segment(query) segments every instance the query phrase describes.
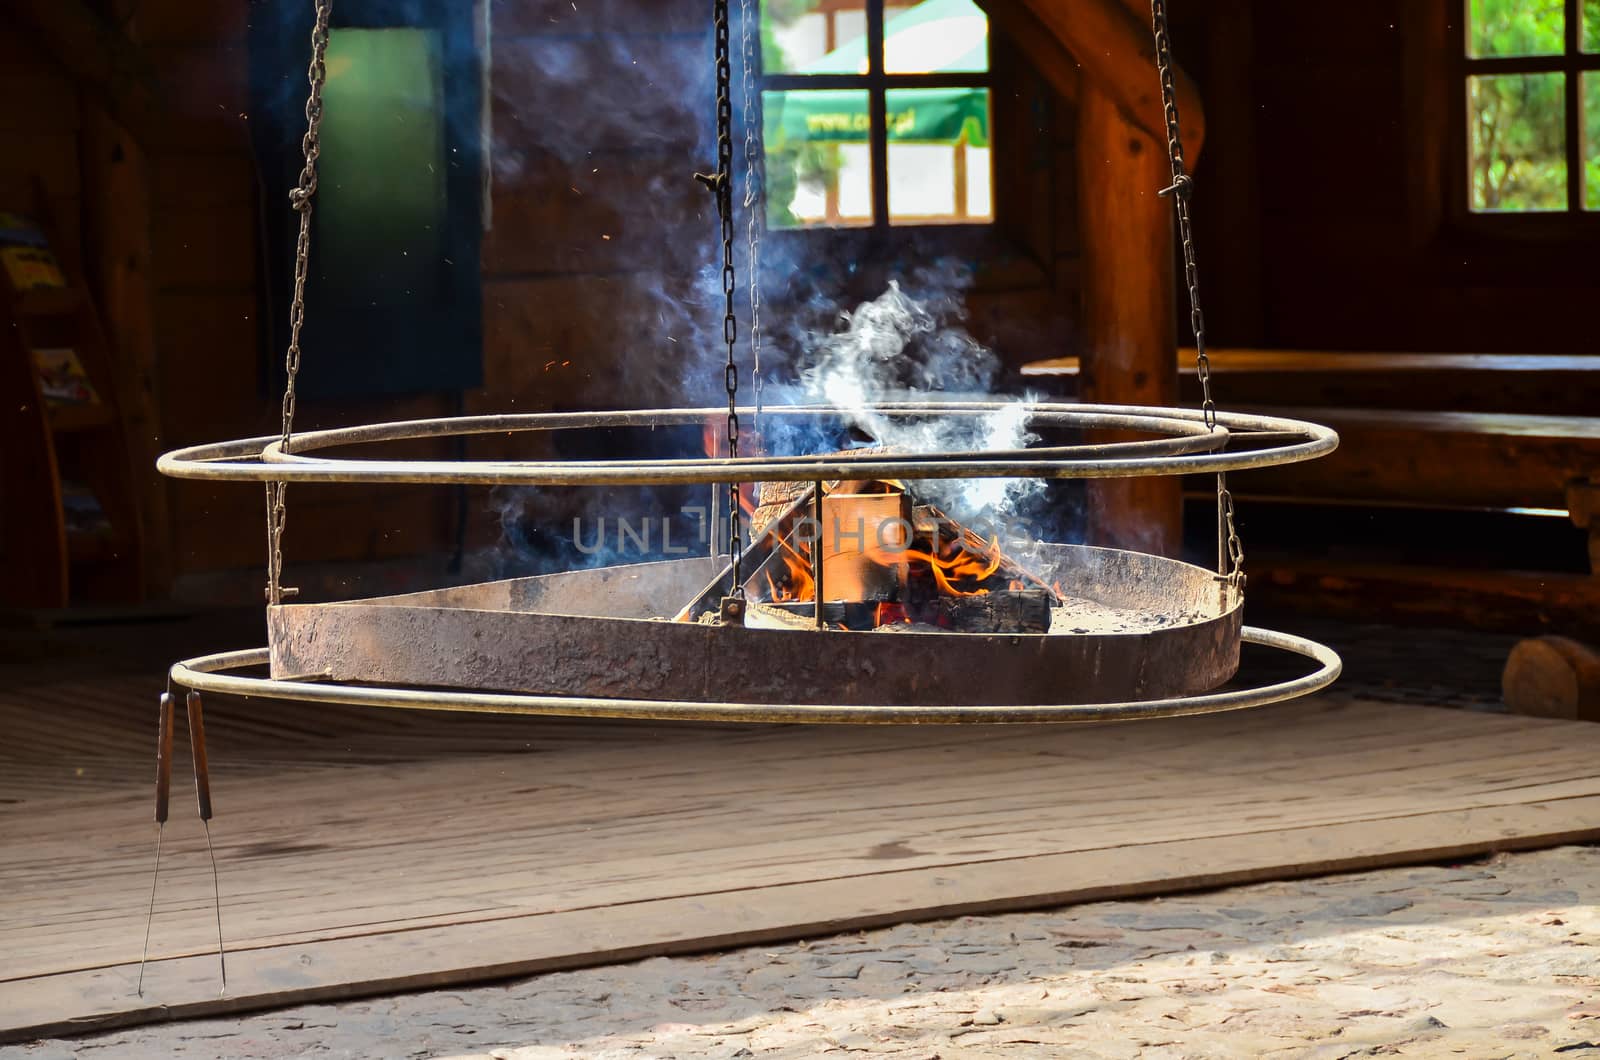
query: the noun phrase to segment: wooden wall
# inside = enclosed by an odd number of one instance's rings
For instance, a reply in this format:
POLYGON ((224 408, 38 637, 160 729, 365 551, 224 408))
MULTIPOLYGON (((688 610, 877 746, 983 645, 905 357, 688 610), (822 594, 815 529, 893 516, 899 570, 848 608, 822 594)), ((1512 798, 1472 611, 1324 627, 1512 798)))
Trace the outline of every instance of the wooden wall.
MULTIPOLYGON (((574 5, 565 0, 493 0, 492 13, 493 222, 484 243, 485 387, 466 398, 467 411, 528 411, 721 403, 721 305, 713 200, 692 174, 713 167, 711 47, 704 4, 698 0, 610 0, 574 5)), ((996 37, 995 134, 1005 153, 994 177, 1000 219, 993 232, 976 240, 934 231, 915 239, 863 240, 858 233, 769 233, 763 242, 768 377, 784 378, 797 326, 835 327, 836 313, 882 294, 889 280, 947 255, 974 274, 964 300, 970 327, 1011 365, 1066 352, 1077 310, 1077 217, 1072 191, 1072 102, 1051 89, 1003 37, 996 37)), ((548 490, 537 505, 550 524, 567 526, 563 513, 583 507, 584 499, 548 490)), ((472 545, 488 545, 500 534, 497 520, 474 499, 472 545)), ((743 283, 745 230, 741 219, 736 238, 743 283)), ((739 140, 734 165, 743 167, 739 140)))
POLYGON ((1209 0, 1174 7, 1183 18, 1174 42, 1180 58, 1198 76, 1212 122, 1210 142, 1198 172, 1198 210, 1213 342, 1222 345, 1364 350, 1585 353, 1596 351, 1593 328, 1584 311, 1600 293, 1597 240, 1572 233, 1551 238, 1501 238, 1453 218, 1443 191, 1450 142, 1442 100, 1458 89, 1447 62, 1462 8, 1458 0, 1355 0, 1332 7, 1268 0, 1209 0))
MULTIPOLYGON (((492 221, 483 246, 485 386, 459 399, 466 413, 639 406, 719 399, 720 375, 704 370, 721 326, 705 275, 713 255, 710 197, 691 175, 713 164, 708 28, 701 2, 489 0, 492 47, 492 221)), ((151 389, 158 406, 159 448, 277 432, 279 399, 262 388, 263 360, 283 353, 263 346, 258 212, 263 190, 250 152, 246 0, 142 0, 126 27, 156 70, 163 110, 142 137, 141 158, 150 192, 148 272, 151 389)), ((768 249, 772 322, 783 316, 789 278, 804 271, 806 296, 822 293, 847 308, 881 293, 888 277, 949 253, 976 272, 966 299, 974 333, 995 345, 1009 365, 1069 352, 1077 295, 1077 216, 1073 194, 1073 105, 1035 73, 1001 35, 995 38, 998 223, 991 239, 945 240, 942 235, 866 248, 806 235, 768 249)), ((294 490, 287 546, 291 585, 295 563, 375 561, 446 552, 454 546, 457 500, 448 490, 307 488, 294 490)), ((23 149, 0 151, 0 180, 42 175, 74 254, 81 236, 80 87, 21 30, 0 29, 0 130, 23 149)), ((260 567, 264 550, 261 492, 249 485, 153 484, 170 501, 170 571, 178 578, 260 567)), ((453 413, 455 394, 401 400, 299 404, 300 428, 453 413)), ((467 506, 482 534, 495 531, 489 504, 477 492, 467 506)))
MULTIPOLYGON (((162 74, 163 100, 172 112, 172 126, 151 145, 148 153, 155 199, 153 255, 155 318, 164 441, 167 447, 278 432, 279 397, 262 389, 263 356, 282 357, 282 350, 262 351, 259 290, 258 195, 288 193, 259 187, 250 148, 245 0, 148 0, 140 5, 132 28, 162 74)), ((286 550, 287 563, 390 559, 444 547, 450 529, 449 499, 415 490, 304 488, 295 491, 286 550)), ((176 483, 170 487, 178 574, 261 565, 265 553, 261 491, 248 485, 176 483)), ((340 406, 301 402, 296 427, 332 426, 371 417, 398 418, 446 413, 450 406, 443 397, 340 406)))
POLYGON ((82 215, 79 140, 81 123, 79 90, 73 79, 8 22, 0 22, 0 159, 0 210, 14 207, 26 209, 32 199, 35 179, 44 182, 53 218, 66 244, 61 250, 81 261, 78 251, 82 215))
MULTIPOLYGON (((690 344, 716 359, 720 327, 715 282, 712 201, 691 175, 715 163, 709 126, 712 98, 705 5, 697 0, 623 0, 573 5, 564 0, 493 3, 493 226, 484 244, 486 391, 469 399, 469 408, 571 408, 651 405, 720 395, 720 372, 689 373, 703 361, 690 344)), ((797 307, 784 296, 821 294, 846 309, 882 293, 888 278, 946 252, 977 273, 968 304, 973 329, 1014 364, 1056 352, 1075 313, 1076 218, 1072 196, 1072 112, 1002 37, 996 37, 996 136, 1007 156, 997 162, 996 195, 1002 205, 997 237, 984 241, 931 239, 873 244, 815 233, 768 237, 765 252, 773 341, 782 346, 782 314, 797 307)))

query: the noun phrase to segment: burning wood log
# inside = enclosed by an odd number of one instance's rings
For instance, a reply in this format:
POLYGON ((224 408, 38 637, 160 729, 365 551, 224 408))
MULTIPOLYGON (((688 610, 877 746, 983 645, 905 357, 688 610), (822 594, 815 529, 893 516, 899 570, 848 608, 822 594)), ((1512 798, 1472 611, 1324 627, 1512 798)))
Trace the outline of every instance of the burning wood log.
POLYGON ((874 494, 824 494, 820 538, 825 600, 856 601, 889 601, 901 599, 906 593, 908 573, 907 564, 884 562, 882 556, 907 550, 912 540, 911 506, 906 493, 874 494))
POLYGON ((994 592, 974 597, 954 597, 942 596, 931 599, 918 610, 918 618, 921 623, 941 628, 969 632, 998 633, 1048 633, 1052 620, 1052 601, 1048 592, 1036 590, 994 592))

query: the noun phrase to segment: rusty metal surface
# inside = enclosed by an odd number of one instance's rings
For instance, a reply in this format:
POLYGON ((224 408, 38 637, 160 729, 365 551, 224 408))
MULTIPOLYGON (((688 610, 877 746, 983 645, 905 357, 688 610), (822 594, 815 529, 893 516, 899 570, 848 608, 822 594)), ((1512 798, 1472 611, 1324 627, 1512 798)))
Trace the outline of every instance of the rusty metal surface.
POLYGON ((562 695, 762 703, 968 705, 1084 704, 1188 696, 1220 686, 1238 669, 1241 601, 1236 591, 1200 568, 1144 554, 1051 544, 1028 562, 1051 580, 1059 578, 1066 593, 1140 617, 1122 631, 1020 635, 776 630, 667 621, 684 594, 702 585, 717 561, 702 558, 560 574, 361 602, 283 605, 269 609, 272 677, 562 695))

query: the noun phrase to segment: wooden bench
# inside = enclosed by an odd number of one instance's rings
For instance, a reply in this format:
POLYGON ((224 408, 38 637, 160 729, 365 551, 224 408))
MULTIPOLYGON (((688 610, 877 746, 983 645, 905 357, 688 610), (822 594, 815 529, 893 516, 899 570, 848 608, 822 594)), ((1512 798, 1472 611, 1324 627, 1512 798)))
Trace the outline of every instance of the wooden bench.
MULTIPOLYGON (((1214 397, 1221 408, 1265 412, 1326 423, 1341 432, 1341 449, 1323 460, 1250 473, 1239 482, 1241 495, 1298 500, 1506 510, 1566 510, 1569 482, 1600 477, 1600 357, 1571 356, 1336 353, 1220 349, 1211 354, 1214 397)), ((1023 381, 1058 395, 1075 394, 1078 366, 1075 357, 1033 363, 1022 368, 1023 381)), ((1200 398, 1192 350, 1181 350, 1182 402, 1192 405, 1200 398)))
POLYGON ((1517 511, 1565 511, 1569 483, 1600 474, 1600 416, 1582 416, 1312 407, 1271 408, 1273 414, 1322 422, 1340 432, 1340 449, 1318 461, 1266 469, 1239 476, 1240 494, 1290 498, 1322 498, 1361 503, 1517 511))
MULTIPOLYGON (((1258 599, 1355 617, 1372 614, 1509 630, 1600 632, 1600 406, 1600 357, 1568 356, 1335 353, 1229 349, 1211 353, 1214 397, 1221 408, 1264 412, 1325 423, 1341 433, 1340 449, 1321 460, 1240 474, 1232 483, 1241 502, 1393 509, 1443 509, 1567 517, 1588 533, 1591 573, 1469 570, 1268 551, 1251 564, 1258 599)), ((1026 365, 1023 380, 1058 397, 1076 393, 1077 360, 1068 358, 1026 365)), ((1199 388, 1191 350, 1179 352, 1182 402, 1198 404, 1199 388)), ((1210 482, 1193 482, 1192 496, 1210 496, 1210 482)))
MULTIPOLYGON (((1420 411, 1471 411, 1587 416, 1600 415, 1600 355, 1440 354, 1295 351, 1228 348, 1211 351, 1214 396, 1222 407, 1279 406, 1354 408, 1399 408, 1420 411)), ((1058 394, 1076 393, 1079 365, 1076 356, 1030 363, 1021 368, 1022 382, 1058 394)), ((1200 396, 1192 348, 1178 351, 1181 401, 1197 404, 1200 396)))

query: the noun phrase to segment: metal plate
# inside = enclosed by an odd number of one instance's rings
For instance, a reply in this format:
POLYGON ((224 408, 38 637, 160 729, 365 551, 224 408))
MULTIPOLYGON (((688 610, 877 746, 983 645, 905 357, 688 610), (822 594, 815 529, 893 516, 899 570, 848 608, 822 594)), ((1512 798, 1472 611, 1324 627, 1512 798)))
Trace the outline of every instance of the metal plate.
POLYGON ((1237 671, 1241 621, 1239 592, 1207 570, 1161 557, 1084 546, 1046 545, 1027 565, 1101 613, 1082 620, 1089 632, 1009 635, 752 629, 668 621, 684 599, 715 575, 722 561, 703 558, 604 568, 355 602, 283 605, 268 609, 272 678, 653 700, 764 703, 958 705, 1092 704, 1189 696, 1219 687, 1237 671))

